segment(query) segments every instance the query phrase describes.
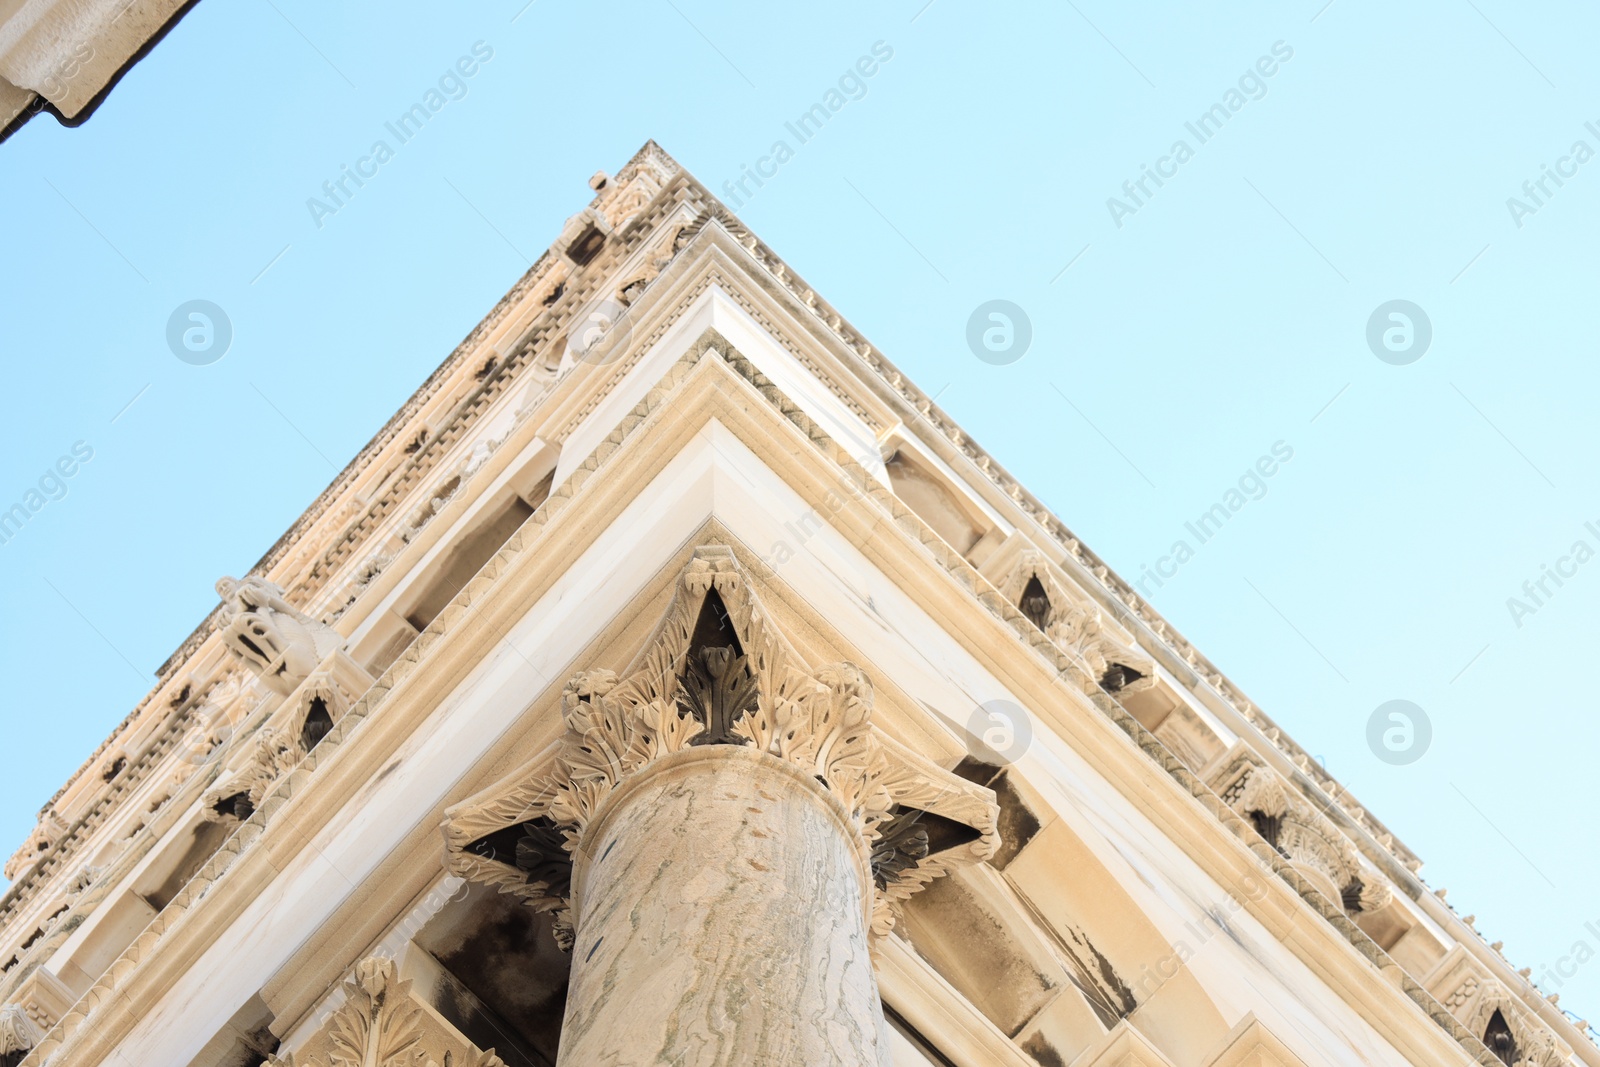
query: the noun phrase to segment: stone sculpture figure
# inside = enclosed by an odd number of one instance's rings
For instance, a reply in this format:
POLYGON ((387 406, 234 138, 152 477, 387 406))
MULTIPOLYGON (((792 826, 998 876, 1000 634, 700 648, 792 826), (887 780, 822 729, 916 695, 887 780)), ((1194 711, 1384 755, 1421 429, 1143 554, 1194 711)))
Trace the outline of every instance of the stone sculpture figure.
POLYGON ((252 576, 239 580, 224 576, 215 587, 224 604, 222 628, 226 644, 275 692, 287 696, 310 675, 326 656, 343 646, 343 638, 330 627, 302 613, 287 602, 282 588, 264 579, 252 576))

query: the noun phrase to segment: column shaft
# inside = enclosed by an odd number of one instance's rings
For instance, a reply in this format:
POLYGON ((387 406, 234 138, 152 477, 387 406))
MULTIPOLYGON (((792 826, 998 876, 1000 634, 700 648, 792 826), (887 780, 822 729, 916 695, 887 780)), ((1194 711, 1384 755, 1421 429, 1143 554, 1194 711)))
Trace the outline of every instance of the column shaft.
POLYGON ((813 1065, 882 1067, 888 1063, 886 1032, 868 948, 868 872, 843 806, 824 786, 791 764, 747 747, 709 745, 668 754, 626 780, 604 802, 579 844, 573 889, 576 941, 559 1057, 560 1067, 633 1067, 650 1063, 688 1067, 813 1065))

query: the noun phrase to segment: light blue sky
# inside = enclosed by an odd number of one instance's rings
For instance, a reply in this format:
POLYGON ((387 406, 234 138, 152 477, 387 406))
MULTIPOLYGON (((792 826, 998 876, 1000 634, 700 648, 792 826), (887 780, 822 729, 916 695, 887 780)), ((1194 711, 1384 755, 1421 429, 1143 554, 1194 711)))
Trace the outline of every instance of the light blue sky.
MULTIPOLYGON (((1600 219, 1600 161, 1588 161, 1517 225, 1506 202, 1600 124, 1592 50, 1600 17, 1581 4, 1324 0, 1216 5, 975 5, 921 0, 785 9, 689 0, 587 8, 511 0, 452 6, 394 3, 382 17, 304 0, 204 0, 76 131, 40 116, 0 148, 0 201, 10 205, 0 276, 0 341, 8 397, 0 496, 15 501, 80 440, 94 455, 0 552, 8 766, 0 781, 0 852, 23 840, 39 807, 149 688, 154 670, 214 605, 213 580, 248 569, 585 204, 592 171, 616 169, 651 136, 714 190, 786 138, 795 153, 739 212, 769 244, 1131 581, 1281 440, 1294 456, 1150 599, 1428 862, 1424 875, 1536 977, 1582 940, 1600 950, 1593 814, 1597 719, 1591 680, 1600 561, 1581 566, 1531 614, 1514 621, 1506 601, 1600 526, 1594 446, 1596 226, 1600 219), (319 229, 306 204, 480 40, 494 51, 446 106, 319 229), (1391 767, 1368 751, 1365 725, 1378 704, 1403 697, 1431 717, 1433 744, 1419 762, 1391 767), (220 363, 188 366, 165 347, 167 316, 196 297, 225 308, 235 335, 220 363), (978 361, 963 340, 971 309, 999 297, 1026 309, 1033 347, 1008 367, 978 361), (1421 361, 1390 366, 1366 347, 1367 317, 1392 298, 1421 305, 1435 334, 1421 361), (881 40, 894 54, 806 144, 785 130, 881 40), (1293 52, 1204 145, 1186 129, 1279 42, 1293 52), (1181 139, 1194 153, 1118 227, 1106 202, 1181 139)), ((1600 1011, 1600 961, 1560 985, 1563 1008, 1600 1011)))

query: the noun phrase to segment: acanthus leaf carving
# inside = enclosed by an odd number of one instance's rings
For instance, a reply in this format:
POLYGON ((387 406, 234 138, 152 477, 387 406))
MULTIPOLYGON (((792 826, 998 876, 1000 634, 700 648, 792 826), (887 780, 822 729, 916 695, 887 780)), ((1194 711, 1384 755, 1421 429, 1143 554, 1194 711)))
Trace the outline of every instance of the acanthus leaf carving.
POLYGON ((1289 809, 1289 799, 1279 778, 1269 772, 1254 771, 1248 775, 1234 803, 1235 809, 1245 813, 1258 811, 1270 817, 1279 818, 1289 809))
POLYGON ((749 740, 738 731, 738 723, 756 705, 757 683, 746 656, 736 654, 731 646, 714 646, 697 650, 699 654, 689 655, 680 687, 680 703, 702 728, 691 740, 690 744, 745 744, 749 740))
POLYGON ((550 856, 550 833, 525 833, 530 844, 515 864, 488 855, 490 837, 514 825, 528 829, 544 818, 561 830, 566 850, 572 853, 598 808, 624 779, 660 757, 697 744, 735 744, 754 748, 805 770, 842 802, 854 828, 863 864, 873 870, 874 848, 889 833, 896 862, 885 865, 883 847, 876 850, 883 878, 873 906, 873 933, 886 934, 893 924, 892 905, 953 866, 989 856, 997 845, 997 809, 987 792, 956 778, 880 734, 872 725, 873 687, 864 670, 847 662, 808 669, 768 620, 729 548, 703 545, 685 566, 668 609, 651 640, 621 676, 606 670, 579 671, 562 690, 561 709, 566 729, 559 746, 485 794, 451 810, 446 817, 447 864, 452 872, 514 893, 538 909, 557 912, 556 938, 571 945, 570 910, 550 856), (963 840, 936 855, 918 852, 897 835, 902 807, 909 822, 926 809, 969 828, 963 840), (723 635, 696 647, 696 633, 723 635))
POLYGON ((1349 912, 1377 912, 1391 903, 1394 892, 1386 880, 1375 874, 1363 875, 1358 851, 1348 838, 1302 797, 1292 792, 1278 774, 1243 754, 1218 773, 1215 780, 1220 796, 1235 813, 1250 820, 1264 839, 1299 868, 1318 874, 1334 889, 1333 900, 1349 912))
POLYGON ((927 857, 929 850, 929 839, 927 828, 918 824, 923 812, 913 809, 908 809, 893 815, 878 826, 878 835, 872 846, 872 868, 875 879, 881 885, 886 885, 927 857))
POLYGON ((281 775, 295 766, 305 753, 298 741, 270 728, 265 728, 254 738, 249 757, 239 769, 221 776, 202 797, 202 806, 208 818, 214 821, 231 817, 242 820, 249 817, 281 775))
POLYGON ((1022 551, 999 591, 1061 650, 1079 661, 1100 686, 1113 693, 1134 693, 1155 684, 1155 665, 1149 656, 1108 629, 1099 610, 1082 596, 1070 593, 1043 553, 1033 548, 1022 551))
POLYGON ((429 1016, 411 992, 411 981, 401 977, 393 959, 376 955, 359 961, 342 984, 343 1003, 337 1007, 310 1041, 317 1049, 309 1054, 292 1053, 266 1061, 272 1067, 505 1067, 501 1059, 492 1051, 479 1050, 456 1031, 429 1016))
POLYGON ((333 1067, 401 1067, 421 1060, 421 1050, 415 1048, 423 1035, 419 1023, 421 1011, 408 997, 410 981, 399 979, 392 959, 370 958, 359 962, 345 987, 347 998, 345 1007, 336 1013, 332 1022, 330 1060, 333 1067))
POLYGON ((1459 988, 1444 1002, 1461 1023, 1511 1067, 1566 1067, 1569 1054, 1540 1020, 1533 1016, 1520 1000, 1498 981, 1469 975, 1459 988))

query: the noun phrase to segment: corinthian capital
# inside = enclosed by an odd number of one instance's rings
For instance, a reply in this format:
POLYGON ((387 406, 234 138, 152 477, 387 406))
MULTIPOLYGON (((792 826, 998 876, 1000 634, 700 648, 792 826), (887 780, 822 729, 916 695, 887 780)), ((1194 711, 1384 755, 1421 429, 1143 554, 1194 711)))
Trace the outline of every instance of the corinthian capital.
POLYGON ((450 870, 464 878, 494 884, 541 910, 558 912, 558 937, 570 918, 566 866, 583 844, 586 829, 624 781, 671 753, 697 746, 724 745, 745 748, 778 758, 824 786, 846 811, 861 861, 874 877, 873 932, 882 935, 893 926, 892 904, 956 864, 984 859, 997 847, 997 810, 992 795, 898 744, 872 725, 874 691, 861 667, 847 662, 808 668, 773 626, 729 548, 700 547, 681 575, 671 604, 651 639, 622 676, 603 670, 580 671, 563 688, 561 707, 566 729, 561 742, 488 791, 450 810, 444 826, 450 870))
POLYGON ((339 990, 343 1000, 294 1054, 267 1060, 267 1067, 505 1067, 493 1050, 479 1050, 435 1014, 427 1010, 413 994, 410 980, 402 978, 392 959, 371 956, 357 963, 339 990))

